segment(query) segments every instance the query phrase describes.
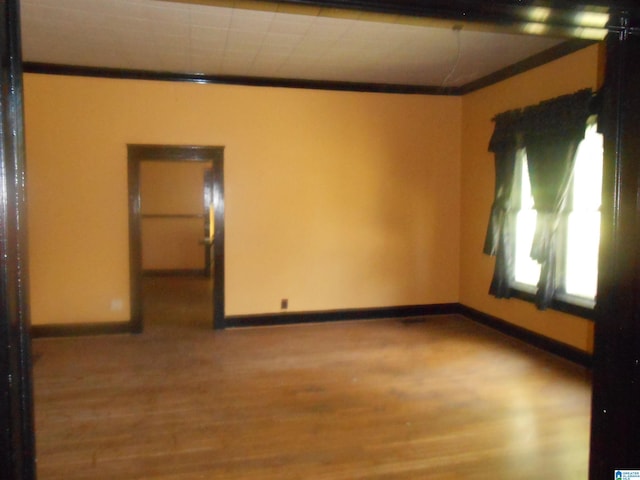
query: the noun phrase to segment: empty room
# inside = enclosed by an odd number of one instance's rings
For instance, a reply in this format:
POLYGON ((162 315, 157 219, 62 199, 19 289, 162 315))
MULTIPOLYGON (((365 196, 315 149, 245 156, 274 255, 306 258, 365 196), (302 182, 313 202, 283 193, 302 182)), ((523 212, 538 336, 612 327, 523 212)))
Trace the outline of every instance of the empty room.
POLYGON ((616 469, 634 476, 635 440, 624 398, 614 399, 638 372, 614 365, 636 359, 636 264, 635 161, 628 159, 638 143, 628 96, 637 67, 628 66, 638 48, 637 32, 621 35, 629 46, 610 40, 620 30, 606 7, 526 8, 499 2, 485 9, 435 3, 317 2, 24 0, 20 1, 25 198, 6 239, 29 248, 13 262, 20 301, 6 306, 29 328, 15 337, 28 372, 18 418, 24 436, 8 443, 25 455, 21 478, 62 479, 484 479, 598 479, 616 469), (616 451, 604 439, 622 433, 631 439, 616 451))

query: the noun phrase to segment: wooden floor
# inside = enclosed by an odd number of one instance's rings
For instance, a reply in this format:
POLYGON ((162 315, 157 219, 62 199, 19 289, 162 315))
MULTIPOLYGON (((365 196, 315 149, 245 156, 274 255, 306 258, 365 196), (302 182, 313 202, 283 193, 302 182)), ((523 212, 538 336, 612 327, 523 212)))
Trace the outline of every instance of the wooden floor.
POLYGON ((146 286, 147 317, 145 334, 34 340, 38 468, 40 480, 107 479, 343 480, 458 479, 587 479, 590 402, 590 382, 585 369, 526 346, 459 316, 437 316, 416 321, 382 320, 234 330, 213 332, 207 319, 186 318, 198 311, 191 293, 184 295, 191 300, 173 310, 183 314, 159 315, 162 319, 154 324, 149 302, 158 304, 168 299, 167 288, 176 290, 181 280, 164 280, 146 286))

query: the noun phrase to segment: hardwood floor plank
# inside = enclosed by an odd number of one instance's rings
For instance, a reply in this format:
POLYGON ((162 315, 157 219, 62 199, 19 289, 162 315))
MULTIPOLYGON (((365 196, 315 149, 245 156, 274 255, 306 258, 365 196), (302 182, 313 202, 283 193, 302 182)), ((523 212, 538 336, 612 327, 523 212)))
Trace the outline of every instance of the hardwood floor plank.
POLYGON ((164 321, 138 336, 37 339, 33 343, 39 359, 34 368, 39 479, 264 480, 317 479, 324 480, 489 479, 585 479, 587 472, 590 401, 590 382, 588 370, 527 346, 460 316, 440 316, 413 323, 388 320, 216 331, 197 327, 197 321, 174 326, 164 321))

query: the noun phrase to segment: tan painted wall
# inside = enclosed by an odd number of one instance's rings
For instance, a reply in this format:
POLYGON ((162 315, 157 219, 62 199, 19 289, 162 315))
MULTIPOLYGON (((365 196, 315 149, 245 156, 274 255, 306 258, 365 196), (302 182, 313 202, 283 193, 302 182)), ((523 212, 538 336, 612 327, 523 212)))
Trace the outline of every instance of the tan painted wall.
POLYGON ((142 237, 142 263, 143 271, 154 270, 203 270, 205 266, 204 247, 200 242, 204 239, 203 220, 190 218, 143 218, 141 223, 142 237))
POLYGON ((300 311, 456 302, 459 297, 460 137, 462 102, 460 98, 374 94, 25 75, 31 291, 33 324, 127 320, 129 296, 126 143, 225 145, 226 263, 226 289, 227 315, 277 312, 281 298, 289 298, 290 310, 300 311), (123 299, 123 309, 112 309, 113 299, 123 299))
POLYGON ((170 270, 174 269, 201 270, 205 269, 204 248, 201 242, 204 238, 204 218, 160 217, 144 217, 144 215, 204 215, 204 173, 207 168, 211 168, 211 163, 189 162, 143 161, 140 165, 140 189, 142 221, 142 270, 170 270))
POLYGON ((184 214, 201 215, 204 211, 204 175, 206 170, 211 168, 211 162, 199 162, 149 161, 141 161, 140 166, 140 180, 141 214, 184 214))
POLYGON ((539 312, 532 304, 515 299, 498 300, 487 294, 493 271, 494 259, 481 253, 492 200, 494 185, 493 157, 487 150, 489 140, 493 131, 492 117, 496 114, 511 109, 534 104, 540 101, 588 87, 596 89, 598 81, 598 47, 594 46, 463 97, 461 212, 460 303, 584 350, 592 352, 593 334, 593 322, 554 311, 539 312))

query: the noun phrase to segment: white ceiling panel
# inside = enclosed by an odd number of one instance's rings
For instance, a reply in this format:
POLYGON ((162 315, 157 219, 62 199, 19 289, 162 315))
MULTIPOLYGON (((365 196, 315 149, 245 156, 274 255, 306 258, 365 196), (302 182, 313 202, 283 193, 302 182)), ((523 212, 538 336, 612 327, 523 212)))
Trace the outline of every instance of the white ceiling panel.
POLYGON ((22 0, 23 59, 28 62, 211 75, 232 75, 311 80, 454 87, 464 85, 561 43, 562 39, 481 31, 465 28, 458 30, 384 21, 360 20, 324 16, 252 10, 153 0, 22 0))

